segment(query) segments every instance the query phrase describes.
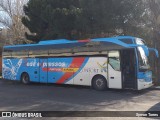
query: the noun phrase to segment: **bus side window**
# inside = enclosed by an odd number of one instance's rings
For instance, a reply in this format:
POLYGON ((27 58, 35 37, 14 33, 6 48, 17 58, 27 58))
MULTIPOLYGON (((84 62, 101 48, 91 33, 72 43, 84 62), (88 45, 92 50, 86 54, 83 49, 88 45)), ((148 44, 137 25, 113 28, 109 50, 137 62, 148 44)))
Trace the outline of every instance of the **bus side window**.
POLYGON ((12 52, 10 51, 5 51, 4 53, 3 51, 3 56, 4 58, 8 58, 12 57, 12 52))
POLYGON ((109 63, 114 70, 117 71, 121 71, 120 64, 120 55, 119 51, 109 51, 108 58, 109 56, 109 63))
POLYGON ((13 51, 12 53, 12 57, 16 58, 23 57, 27 57, 28 56, 28 52, 24 50, 25 51, 13 51))
POLYGON ((45 57, 43 56, 48 56, 49 52, 48 54, 48 50, 31 50, 33 51, 29 51, 29 56, 31 57, 35 57, 40 56, 38 57, 42 56, 45 57))
POLYGON ((119 71, 120 71, 120 60, 119 59, 114 57, 115 58, 111 57, 109 59, 109 63, 114 70, 119 71))

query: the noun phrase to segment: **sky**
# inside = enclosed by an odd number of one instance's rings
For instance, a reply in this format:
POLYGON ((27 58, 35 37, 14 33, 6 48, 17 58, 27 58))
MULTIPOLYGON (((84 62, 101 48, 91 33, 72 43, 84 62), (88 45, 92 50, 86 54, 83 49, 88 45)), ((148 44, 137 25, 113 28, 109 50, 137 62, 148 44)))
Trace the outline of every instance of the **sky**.
MULTIPOLYGON (((0 8, 0 17, 1 19, 4 15, 4 14, 3 10, 2 12, 0 8)), ((0 28, 4 27, 3 24, 0 23, 0 28)))
MULTIPOLYGON (((11 7, 13 7, 13 9, 20 10, 24 8, 21 8, 25 4, 28 2, 28 0, 9 0, 11 2, 11 7), (16 9, 16 7, 18 7, 19 9, 16 9), (17 5, 17 6, 16 6, 17 5), (20 8, 19 7, 20 7, 20 8)), ((1 7, 0 7, 0 19, 4 17, 5 18, 8 19, 8 22, 10 22, 10 17, 5 12, 2 11, 1 7)), ((0 23, 0 29, 1 27, 6 27, 4 25, 0 23)), ((3 2, 6 3, 7 0, 4 0, 2 1, 2 0, 0 0, 0 2, 3 2)), ((6 6, 7 4, 5 4, 6 6)))
MULTIPOLYGON (((0 19, 4 17, 7 17, 9 20, 9 16, 8 18, 7 15, 5 12, 1 11, 0 12, 0 19)), ((1 22, 0 24, 0 28, 1 28, 5 27, 1 22)))

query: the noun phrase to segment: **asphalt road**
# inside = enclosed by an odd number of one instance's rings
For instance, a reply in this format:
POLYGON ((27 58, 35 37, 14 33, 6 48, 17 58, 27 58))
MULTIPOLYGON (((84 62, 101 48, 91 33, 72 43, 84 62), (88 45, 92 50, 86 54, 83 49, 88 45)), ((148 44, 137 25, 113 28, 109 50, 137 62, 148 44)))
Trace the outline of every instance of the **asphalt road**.
POLYGON ((139 91, 125 90, 110 90, 112 89, 105 91, 96 91, 90 88, 91 87, 73 86, 66 85, 68 86, 66 86, 50 84, 38 84, 24 85, 17 82, 10 81, 0 80, 0 111, 149 111, 147 110, 156 111, 160 111, 160 90, 149 89, 138 92, 139 91))

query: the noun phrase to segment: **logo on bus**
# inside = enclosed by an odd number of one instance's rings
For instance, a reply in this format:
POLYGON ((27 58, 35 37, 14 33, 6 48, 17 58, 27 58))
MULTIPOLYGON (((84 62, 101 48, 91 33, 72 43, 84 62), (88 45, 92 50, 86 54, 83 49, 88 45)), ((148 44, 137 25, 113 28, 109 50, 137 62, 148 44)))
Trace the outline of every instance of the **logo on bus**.
POLYGON ((48 65, 47 62, 43 62, 41 63, 34 61, 31 62, 27 62, 26 65, 28 67, 40 67, 38 66, 47 67, 66 67, 66 63, 64 62, 48 62, 48 65))

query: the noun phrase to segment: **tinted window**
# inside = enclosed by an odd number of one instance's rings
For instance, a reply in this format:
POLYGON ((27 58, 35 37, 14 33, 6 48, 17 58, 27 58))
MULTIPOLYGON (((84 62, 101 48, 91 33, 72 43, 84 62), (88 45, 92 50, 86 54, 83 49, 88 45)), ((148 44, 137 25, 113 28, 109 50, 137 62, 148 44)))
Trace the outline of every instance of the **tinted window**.
POLYGON ((7 51, 9 52, 6 51, 4 52, 3 53, 3 57, 11 57, 12 56, 12 52, 7 51))
POLYGON ((109 54, 109 63, 114 70, 119 71, 120 71, 120 58, 119 60, 120 56, 118 55, 120 55, 118 51, 110 51, 109 54))
POLYGON ((120 41, 125 43, 128 44, 133 44, 133 43, 132 39, 119 39, 120 41))
POLYGON ((48 50, 30 50, 29 52, 29 56, 32 56, 30 55, 35 56, 48 56, 48 50))
POLYGON ((119 71, 120 71, 120 60, 117 58, 109 58, 109 63, 112 67, 114 70, 119 71))
POLYGON ((28 56, 28 52, 26 51, 13 51, 12 54, 12 56, 28 56))

